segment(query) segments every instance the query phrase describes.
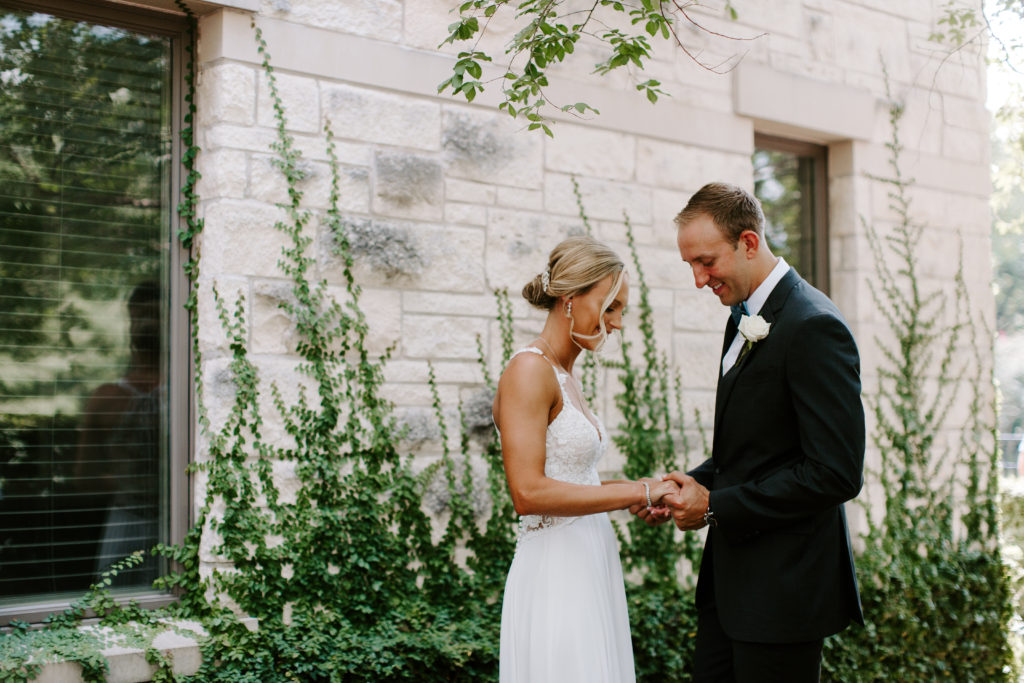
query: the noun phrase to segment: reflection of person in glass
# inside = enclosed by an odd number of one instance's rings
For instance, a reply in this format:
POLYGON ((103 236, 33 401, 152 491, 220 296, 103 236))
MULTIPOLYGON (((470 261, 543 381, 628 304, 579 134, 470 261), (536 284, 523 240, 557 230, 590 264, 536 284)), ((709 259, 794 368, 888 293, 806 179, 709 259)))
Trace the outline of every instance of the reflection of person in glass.
POLYGON ((89 397, 82 417, 75 477, 83 490, 97 495, 108 510, 97 548, 96 567, 97 574, 137 550, 147 551, 146 563, 114 578, 114 586, 149 585, 156 576, 156 563, 147 552, 157 541, 160 434, 160 408, 163 397, 161 375, 161 294, 159 284, 145 281, 134 288, 128 300, 130 357, 126 372, 118 381, 100 386, 89 397))

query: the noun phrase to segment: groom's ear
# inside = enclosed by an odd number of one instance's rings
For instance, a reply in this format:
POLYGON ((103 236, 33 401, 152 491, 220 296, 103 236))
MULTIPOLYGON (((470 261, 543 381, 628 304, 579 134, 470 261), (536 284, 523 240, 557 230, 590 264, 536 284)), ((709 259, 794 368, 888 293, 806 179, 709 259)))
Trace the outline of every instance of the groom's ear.
POLYGON ((756 256, 761 244, 761 239, 755 231, 747 230, 741 233, 739 237, 739 245, 743 246, 745 250, 745 255, 747 259, 752 259, 756 256))

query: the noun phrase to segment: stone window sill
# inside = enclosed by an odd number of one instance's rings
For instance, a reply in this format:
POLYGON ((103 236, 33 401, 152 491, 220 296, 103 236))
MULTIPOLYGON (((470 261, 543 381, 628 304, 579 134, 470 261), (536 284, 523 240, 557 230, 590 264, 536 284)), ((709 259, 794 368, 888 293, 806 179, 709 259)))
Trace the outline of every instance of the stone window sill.
MULTIPOLYGON (((206 634, 199 622, 187 621, 173 621, 176 630, 166 630, 156 635, 151 644, 171 661, 174 675, 191 675, 197 672, 201 663, 201 654, 198 639, 206 634), (195 638, 184 635, 189 632, 194 633, 195 638)), ((157 667, 146 661, 144 650, 114 644, 100 651, 109 663, 108 683, 142 683, 151 680, 157 667)), ((57 662, 44 664, 34 683, 78 683, 82 681, 81 666, 73 662, 57 662)), ((80 626, 84 630, 110 630, 96 625, 80 626)))

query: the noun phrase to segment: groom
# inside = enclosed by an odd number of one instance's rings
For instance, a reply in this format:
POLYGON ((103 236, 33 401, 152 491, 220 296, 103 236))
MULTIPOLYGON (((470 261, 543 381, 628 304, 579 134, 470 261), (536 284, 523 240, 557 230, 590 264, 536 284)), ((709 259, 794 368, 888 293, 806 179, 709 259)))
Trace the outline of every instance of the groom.
POLYGON ((683 487, 672 504, 675 524, 685 531, 709 526, 696 592, 698 619, 695 662, 695 681, 819 681, 823 638, 863 619, 843 503, 857 495, 862 485, 865 431, 857 348, 849 328, 834 304, 770 251, 764 236, 764 217, 757 199, 741 188, 715 182, 700 188, 676 218, 681 259, 691 266, 697 288, 707 287, 734 313, 726 326, 717 390, 712 457, 692 471, 667 475, 683 487))

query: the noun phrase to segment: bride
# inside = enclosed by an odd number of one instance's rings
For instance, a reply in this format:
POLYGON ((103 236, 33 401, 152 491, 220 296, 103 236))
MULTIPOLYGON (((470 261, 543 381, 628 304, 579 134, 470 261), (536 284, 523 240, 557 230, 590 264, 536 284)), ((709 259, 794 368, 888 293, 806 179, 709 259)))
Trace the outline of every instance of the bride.
POLYGON ((612 250, 588 236, 565 239, 551 252, 546 269, 523 288, 523 297, 535 307, 549 311, 543 330, 535 342, 514 354, 500 380, 492 412, 500 435, 505 471, 513 503, 521 521, 515 555, 507 579, 503 603, 500 644, 500 683, 593 682, 621 683, 635 680, 627 607, 616 538, 606 512, 641 504, 666 517, 667 509, 659 506, 661 499, 679 488, 672 480, 600 481, 596 467, 607 446, 609 435, 586 403, 572 367, 582 349, 600 351, 610 331, 620 330, 629 291, 623 263, 612 250))

